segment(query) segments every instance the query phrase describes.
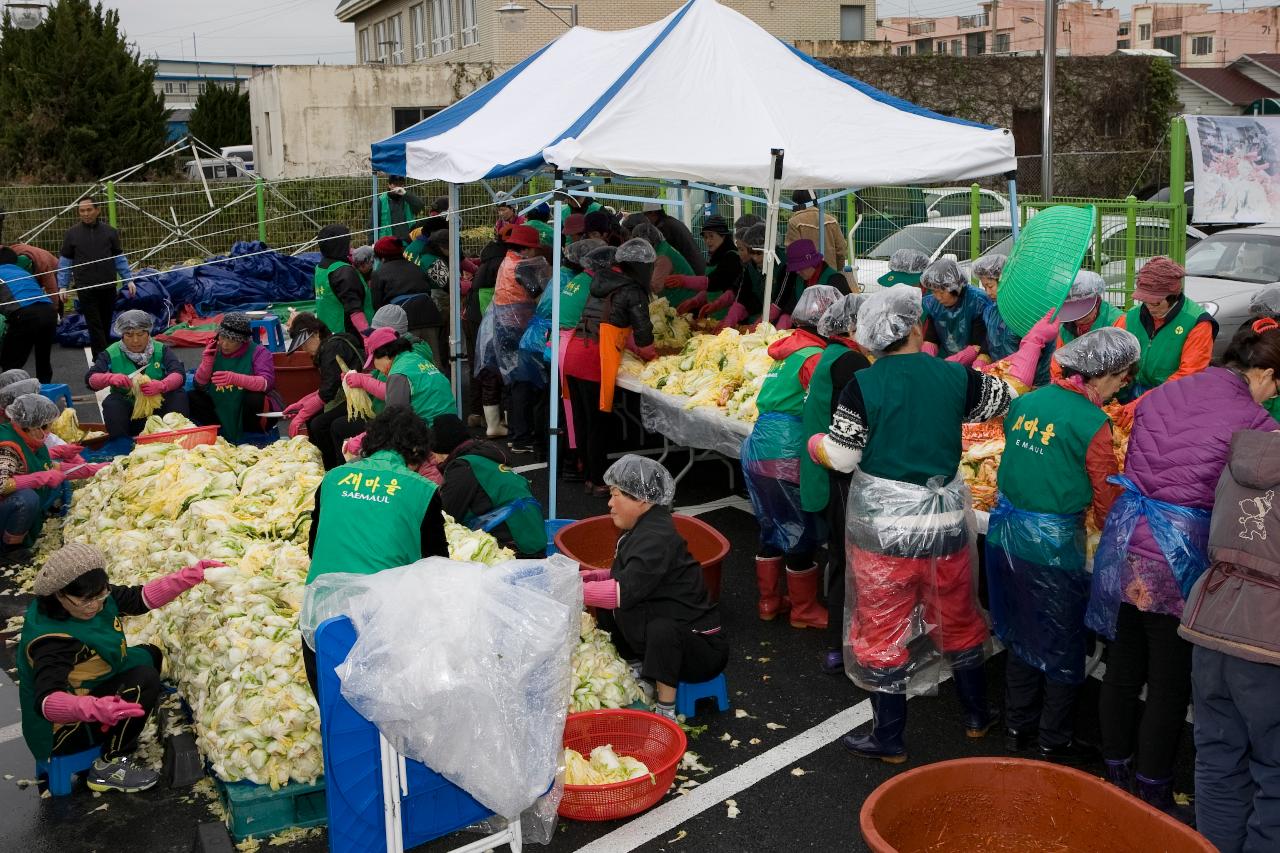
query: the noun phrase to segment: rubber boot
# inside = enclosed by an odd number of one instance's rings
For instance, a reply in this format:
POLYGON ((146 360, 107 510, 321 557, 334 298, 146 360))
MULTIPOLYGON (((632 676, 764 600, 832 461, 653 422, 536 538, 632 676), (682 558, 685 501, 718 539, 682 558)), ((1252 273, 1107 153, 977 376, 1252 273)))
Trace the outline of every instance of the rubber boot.
POLYGON ((501 418, 501 407, 498 405, 487 405, 483 407, 486 424, 486 434, 487 438, 503 437, 507 436, 508 432, 506 427, 502 425, 501 418))
POLYGON ((794 628, 814 628, 826 630, 828 626, 828 613, 826 607, 820 602, 819 587, 820 578, 817 564, 804 571, 795 571, 788 569, 786 573, 788 589, 791 600, 790 624, 794 628))
POLYGON ((1136 777, 1137 789, 1137 796, 1149 805, 1190 827, 1195 827, 1195 816, 1194 807, 1190 805, 1180 805, 1174 799, 1172 779, 1152 780, 1138 773, 1136 777))
POLYGON ((873 713, 872 730, 866 734, 848 733, 841 740, 842 745, 854 754, 892 764, 901 764, 907 760, 904 738, 907 710, 907 698, 905 694, 873 692, 870 697, 873 713))
POLYGON ((987 702, 985 669, 981 666, 952 670, 952 676, 964 713, 966 735, 971 738, 982 738, 999 720, 999 713, 991 709, 987 702))
POLYGON ((784 563, 783 556, 771 557, 755 556, 755 562, 759 596, 758 605, 758 617, 764 621, 772 621, 781 613, 786 612, 788 602, 779 592, 784 563))
POLYGON ((1112 784, 1130 794, 1134 794, 1134 782, 1132 766, 1132 757, 1120 760, 1106 759, 1106 778, 1112 784))

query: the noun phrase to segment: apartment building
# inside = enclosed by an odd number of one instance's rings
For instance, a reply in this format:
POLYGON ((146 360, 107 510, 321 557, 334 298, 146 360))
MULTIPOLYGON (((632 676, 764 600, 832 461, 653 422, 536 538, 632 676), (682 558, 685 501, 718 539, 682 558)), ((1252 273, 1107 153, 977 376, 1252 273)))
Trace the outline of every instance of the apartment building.
MULTIPOLYGON (((1025 0, 993 0, 980 4, 977 14, 921 18, 892 17, 879 20, 875 38, 890 43, 890 54, 903 56, 935 53, 960 56, 1003 55, 1028 55, 1041 51, 1044 43, 1044 3, 1025 0)), ((1116 33, 1120 20, 1116 9, 1101 9, 1090 3, 1077 0, 1060 5, 1057 14, 1058 33, 1056 43, 1058 55, 1106 55, 1115 49, 1116 33)))

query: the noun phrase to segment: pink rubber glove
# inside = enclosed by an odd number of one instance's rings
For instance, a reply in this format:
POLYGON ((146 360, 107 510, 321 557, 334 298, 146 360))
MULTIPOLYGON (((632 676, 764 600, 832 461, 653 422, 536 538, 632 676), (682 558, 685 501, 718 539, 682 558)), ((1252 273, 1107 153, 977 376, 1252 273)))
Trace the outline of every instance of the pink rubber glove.
POLYGON ((579 573, 580 579, 584 582, 606 581, 611 579, 611 569, 597 569, 593 570, 585 571, 579 573))
POLYGON ((921 351, 929 355, 934 356, 938 356, 938 347, 936 343, 926 342, 921 345, 921 351))
POLYGON ((112 387, 127 390, 132 388, 132 380, 128 375, 116 373, 107 375, 106 384, 112 387))
POLYGON ((825 452, 822 447, 823 441, 826 436, 821 432, 810 437, 807 443, 807 449, 810 459, 817 464, 825 467, 829 467, 825 452))
POLYGON ((59 471, 63 472, 66 479, 76 481, 93 477, 97 472, 110 465, 110 463, 85 463, 81 460, 69 460, 60 463, 59 471))
POLYGON ((363 335, 369 328, 369 322, 362 312, 356 312, 349 315, 353 327, 363 335))
POLYGON ((343 443, 342 451, 345 456, 353 457, 357 457, 361 455, 362 444, 365 433, 362 433, 347 440, 343 443))
POLYGON ((30 489, 51 488, 61 485, 66 478, 62 471, 55 469, 48 470, 12 476, 12 480, 17 490, 30 489))
POLYGON ((155 396, 170 393, 181 388, 185 381, 185 376, 180 373, 171 373, 161 380, 144 383, 141 387, 143 394, 149 396, 155 396))
POLYGON ((775 305, 769 305, 769 322, 773 325, 777 325, 778 321, 782 319, 782 309, 775 305))
POLYGON ((699 319, 705 318, 717 311, 729 308, 734 303, 734 294, 730 291, 725 291, 713 301, 702 306, 699 310, 697 315, 699 319))
POLYGON ((747 309, 739 302, 735 302, 729 309, 722 324, 725 327, 736 326, 742 323, 747 317, 747 309))
POLYGON ((151 609, 161 607, 175 599, 185 591, 203 582, 205 569, 226 565, 218 561, 208 560, 200 560, 195 564, 151 581, 144 585, 142 592, 144 603, 151 609))
POLYGON ((1013 354, 1002 360, 1007 367, 1009 377, 1017 380, 1029 388, 1034 386, 1035 374, 1044 345, 1037 337, 1034 329, 1023 339, 1018 348, 1013 354))
POLYGON ((344 376, 344 382, 348 387, 364 389, 372 396, 385 401, 386 395, 386 383, 367 374, 360 373, 356 371, 348 371, 344 376))
POLYGON ((242 374, 229 371, 216 371, 211 378, 214 386, 234 386, 250 392, 264 393, 267 389, 267 378, 251 374, 242 374))
POLYGON ((658 354, 655 346, 651 344, 651 345, 644 347, 638 347, 634 349, 635 354, 640 358, 646 362, 651 361, 657 358, 658 354))
POLYGON ((163 389, 163 381, 152 381, 142 382, 140 389, 143 395, 149 397, 159 396, 165 393, 163 389))
POLYGON ((619 588, 616 580, 583 581, 583 599, 585 605, 595 607, 612 610, 619 606, 619 588))
POLYGON ((213 370, 214 362, 219 348, 216 335, 205 347, 193 379, 197 385, 205 385, 209 384, 213 370))
POLYGON ((774 326, 779 330, 786 330, 792 328, 792 320, 790 314, 782 314, 774 326))
POLYGON ((284 410, 284 414, 291 419, 289 430, 290 437, 296 437, 302 429, 306 426, 307 422, 324 408, 324 404, 317 391, 307 395, 284 410))
POLYGON ((952 356, 946 358, 944 361, 962 364, 967 367, 971 365, 977 356, 979 351, 976 346, 971 345, 966 347, 952 356))
POLYGON ((709 284, 709 279, 705 276, 683 275, 678 274, 667 276, 664 280, 664 288, 679 288, 688 289, 705 292, 709 284))
POLYGON ((146 710, 139 704, 127 701, 118 696, 95 697, 91 696, 79 696, 60 691, 48 694, 43 701, 41 710, 46 719, 53 723, 66 724, 81 722, 89 723, 94 722, 102 724, 104 729, 115 725, 126 719, 146 716, 146 710))
POLYGON ((697 295, 685 300, 678 305, 676 310, 678 314, 693 314, 697 312, 699 308, 706 304, 706 297, 705 293, 698 293, 697 295))
POLYGON ((67 444, 59 445, 50 449, 50 457, 56 461, 63 461, 74 460, 84 448, 78 445, 69 443, 67 444))
POLYGON ((1049 312, 1036 323, 1024 338, 1024 342, 1029 339, 1034 341, 1041 347, 1056 340, 1059 333, 1061 322, 1054 320, 1049 320, 1053 312, 1049 312))

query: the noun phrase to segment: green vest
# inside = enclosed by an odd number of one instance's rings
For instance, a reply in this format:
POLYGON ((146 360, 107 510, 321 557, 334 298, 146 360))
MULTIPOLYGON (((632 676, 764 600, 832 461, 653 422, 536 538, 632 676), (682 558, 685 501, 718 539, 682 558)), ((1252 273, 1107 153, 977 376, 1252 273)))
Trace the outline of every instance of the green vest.
MULTIPOLYGON (((199 387, 206 390, 210 396, 221 427, 220 434, 232 444, 238 444, 243 436, 242 421, 242 412, 244 393, 243 389, 232 385, 219 387, 210 383, 199 387)), ((243 374, 253 374, 253 356, 258 345, 250 341, 242 354, 234 358, 225 357, 218 348, 213 364, 213 372, 228 371, 243 374)))
MULTIPOLYGON (((131 375, 139 369, 125 354, 122 342, 116 342, 107 347, 111 372, 126 375, 131 375)), ((151 380, 161 380, 165 378, 165 373, 163 365, 164 345, 159 342, 154 342, 152 359, 143 367, 143 374, 151 380)), ((133 399, 132 391, 112 387, 110 393, 116 394, 133 399)))
POLYGON ((1263 407, 1275 420, 1280 421, 1280 396, 1271 398, 1263 403, 1263 407))
POLYGON ((957 474, 962 451, 960 424, 964 422, 969 368, 922 353, 884 356, 856 375, 868 420, 869 436, 860 465, 862 471, 872 476, 925 486, 932 477, 941 477, 948 481, 957 474))
POLYGON ((379 198, 379 214, 378 227, 374 240, 387 236, 394 236, 394 225, 413 222, 413 213, 408 201, 403 198, 396 200, 402 209, 402 219, 400 223, 393 223, 392 218, 391 197, 389 193, 382 193, 379 198))
POLYGON ((1142 304, 1136 305, 1126 314, 1126 328, 1138 338, 1141 354, 1135 384, 1140 390, 1147 390, 1159 386, 1178 370, 1186 337, 1195 325, 1198 318, 1205 313, 1202 307, 1188 298, 1184 298, 1181 308, 1176 315, 1168 317, 1153 337, 1149 337, 1141 319, 1142 304))
POLYGON ((658 246, 656 250, 656 254, 670 259, 672 270, 672 274, 687 275, 694 275, 693 269, 683 255, 668 242, 664 240, 658 246))
MULTIPOLYGON (((584 308, 589 296, 590 286, 593 277, 588 272, 583 272, 574 276, 562 286, 560 297, 560 329, 574 329, 578 326, 584 308)), ((678 303, 672 302, 673 307, 678 303)))
MULTIPOLYGON (((1117 307, 1103 300, 1100 304, 1098 316, 1091 327, 1090 331, 1115 325, 1122 313, 1117 307)), ((1068 327, 1074 327, 1074 323, 1063 323, 1060 327, 1060 336, 1064 345, 1075 339, 1077 335, 1068 327)))
MULTIPOLYGON (((31 473, 56 468, 57 464, 51 460, 47 447, 43 444, 35 450, 30 449, 24 440, 11 423, 0 424, 0 444, 11 443, 19 450, 24 460, 25 470, 17 473, 31 473)), ((40 500, 41 510, 37 514, 36 520, 24 539, 24 544, 31 545, 39 538, 44 522, 44 508, 51 504, 55 494, 55 488, 40 488, 35 490, 40 500)))
POLYGON ((107 597, 99 614, 88 620, 74 619, 58 620, 42 615, 35 600, 28 604, 17 654, 23 737, 36 760, 46 760, 50 756, 55 739, 55 726, 38 712, 35 702, 35 670, 28 651, 33 642, 45 636, 70 637, 82 643, 94 652, 94 656, 75 664, 69 678, 70 692, 84 696, 94 687, 119 673, 137 666, 154 664, 150 654, 140 647, 128 647, 117 605, 112 597, 107 597))
POLYGON ((761 415, 771 412, 784 413, 799 418, 803 412, 806 391, 800 381, 799 372, 808 358, 823 351, 821 346, 807 346, 796 351, 781 361, 776 361, 764 378, 757 399, 757 408, 761 415))
POLYGON ((1087 509, 1093 499, 1093 491, 1085 466, 1086 453, 1099 428, 1107 421, 1107 413, 1080 394, 1052 384, 1014 399, 1004 424, 1006 445, 999 468, 998 489, 1018 509, 1032 512, 1071 515, 1087 509))
MULTIPOLYGON (((836 361, 851 350, 842 343, 830 341, 825 349, 811 377, 808 392, 803 404, 802 420, 805 435, 810 436, 828 431, 831 421, 831 402, 834 389, 831 374, 832 368, 836 361)), ((802 509, 808 512, 820 512, 826 509, 830 496, 830 476, 827 469, 815 463, 805 452, 801 457, 800 474, 800 490, 802 509)))
POLYGON ((412 351, 399 354, 393 362, 388 375, 402 375, 410 382, 412 409, 430 426, 438 415, 447 413, 456 414, 456 404, 449 381, 436 367, 432 361, 412 351))
POLYGON ((413 563, 425 556, 421 549, 421 527, 429 504, 437 488, 435 484, 408 468, 403 459, 394 451, 385 450, 337 467, 327 473, 320 485, 320 516, 316 521, 316 536, 307 583, 324 574, 338 572, 368 574, 413 563))
MULTIPOLYGON (((485 493, 494 509, 501 508, 522 499, 533 500, 528 481, 510 468, 484 456, 465 454, 458 458, 469 464, 481 489, 485 493)), ((546 531, 542 516, 535 502, 515 510, 504 522, 510 532, 518 551, 522 553, 534 553, 543 551, 547 543, 546 531)), ((472 519, 458 520, 467 523, 472 519)))
POLYGON ((410 242, 404 249, 403 254, 404 258, 418 265, 424 270, 428 268, 436 256, 426 254, 426 242, 425 235, 422 235, 410 242), (427 258, 432 260, 423 260, 427 258))
POLYGON ((424 340, 420 339, 413 335, 406 333, 400 336, 411 343, 412 351, 428 361, 435 362, 434 354, 429 344, 424 340))
MULTIPOLYGON (((586 210, 582 212, 584 216, 589 213, 595 212, 603 209, 601 204, 593 201, 593 202, 589 204, 586 210)), ((572 213, 570 206, 567 203, 561 206, 561 217, 562 221, 567 219, 572 213)))
POLYGON ((540 244, 548 246, 552 245, 554 240, 554 227, 548 223, 533 220, 530 220, 524 223, 539 233, 540 244))
MULTIPOLYGON (((343 305, 329 285, 329 277, 332 271, 350 265, 344 261, 331 262, 327 267, 323 261, 315 267, 314 284, 316 299, 316 316, 334 335, 346 331, 346 313, 343 305)), ((371 320, 373 313, 371 292, 365 285, 362 309, 366 320, 371 320)))

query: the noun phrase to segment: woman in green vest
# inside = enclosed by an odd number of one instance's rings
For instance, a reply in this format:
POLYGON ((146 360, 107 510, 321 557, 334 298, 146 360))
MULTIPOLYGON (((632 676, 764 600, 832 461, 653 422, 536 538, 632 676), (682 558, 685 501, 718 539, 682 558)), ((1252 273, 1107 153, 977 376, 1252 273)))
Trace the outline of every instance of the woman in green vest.
POLYGON ((1127 331, 1110 327, 1093 330, 1065 345, 1054 354, 1063 375, 1049 385, 1014 399, 1004 423, 1005 447, 998 474, 998 496, 986 540, 986 568, 993 630, 1009 651, 1006 664, 1007 743, 1017 752, 1036 746, 1036 757, 1046 760, 1080 760, 1093 753, 1074 741, 1075 698, 1086 676, 1087 634, 1084 618, 1090 595, 1091 577, 1086 565, 1086 515, 1092 511, 1095 528, 1101 528, 1120 489, 1107 480, 1120 472, 1112 443, 1112 426, 1102 407, 1126 384, 1139 355, 1138 341, 1127 331))
POLYGON ((308 353, 319 372, 319 388, 283 410, 290 420, 289 435, 293 438, 305 429, 309 440, 320 450, 325 469, 329 470, 341 463, 341 443, 365 430, 365 420, 351 422, 347 420, 342 380, 345 371, 361 364, 365 356, 363 339, 345 332, 334 334, 311 312, 302 312, 293 317, 289 326, 290 352, 308 353))
POLYGON ((456 414, 456 404, 449 380, 428 360, 414 352, 410 343, 390 328, 382 328, 374 331, 365 341, 365 350, 369 354, 364 366, 366 370, 371 368, 387 377, 385 381, 364 373, 349 371, 343 378, 347 386, 362 388, 388 408, 400 406, 409 408, 430 427, 437 415, 448 413, 456 414))
MULTIPOLYGON (((826 601, 828 612, 827 650, 822 662, 823 671, 833 675, 843 675, 843 614, 845 606, 845 510, 848 500, 850 476, 830 471, 814 462, 807 452, 801 455, 800 482, 801 505, 803 510, 826 518, 828 530, 828 551, 825 577, 826 601)), ((870 366, 870 361, 854 339, 858 310, 865 299, 862 294, 849 294, 834 302, 821 317, 817 326, 817 333, 828 342, 811 376, 802 414, 804 433, 809 436, 824 432, 834 417, 842 390, 858 371, 870 366)))
POLYGON ((198 425, 220 425, 220 435, 233 444, 239 443, 245 431, 259 431, 263 429, 259 415, 265 411, 278 411, 279 396, 273 393, 276 375, 271 351, 251 340, 250 318, 245 314, 233 312, 223 315, 215 338, 206 347, 194 377, 195 387, 190 396, 192 418, 198 425))
POLYGON ((121 339, 100 352, 86 375, 86 382, 92 391, 111 388, 101 405, 107 431, 111 438, 136 436, 141 432, 146 419, 133 419, 132 414, 135 403, 132 376, 140 371, 145 378, 140 387, 141 394, 162 398, 162 403, 155 413, 161 415, 175 412, 190 416, 188 397, 183 387, 185 380, 185 367, 179 358, 163 344, 152 340, 151 334, 155 320, 149 313, 136 309, 123 312, 114 321, 113 330, 121 339))
MULTIPOLYGON (((60 494, 59 488, 66 478, 46 446, 49 427, 58 414, 58 409, 52 402, 35 393, 27 393, 17 397, 3 409, 8 423, 0 423, 0 526, 4 551, 0 552, 0 565, 16 565, 28 562, 33 558, 30 549, 40 535, 46 510, 60 494)), ((19 382, 5 388, 21 386, 19 382)))
POLYGON ((796 332, 769 345, 769 356, 776 361, 764 379, 757 401, 760 417, 742 446, 741 465, 760 530, 760 543, 755 560, 759 596, 758 617, 769 622, 789 609, 792 627, 828 628, 827 612, 820 602, 818 567, 813 559, 820 540, 820 519, 801 507, 801 459, 807 438, 802 421, 805 396, 827 342, 814 332, 817 321, 841 295, 833 287, 817 286, 806 291, 795 310, 796 332))
POLYGON ((161 651, 153 645, 128 646, 120 616, 138 616, 165 605, 204 580, 206 569, 224 565, 207 559, 141 586, 119 587, 108 583, 105 556, 98 548, 72 541, 50 555, 36 576, 33 587, 36 598, 28 604, 17 654, 17 662, 23 736, 33 756, 40 761, 101 747, 102 752, 89 769, 86 782, 92 791, 138 792, 155 786, 159 775, 132 757, 148 716, 155 707, 160 690, 161 651))
POLYGON ((361 333, 368 329, 368 324, 374 310, 371 293, 364 279, 351 262, 351 236, 349 227, 341 224, 333 224, 322 227, 316 236, 322 258, 314 270, 314 284, 317 315, 333 333, 344 332, 361 333))
POLYGON ((1212 316, 1183 292, 1185 269, 1167 257, 1157 257, 1146 263, 1138 273, 1134 294, 1135 306, 1118 319, 1115 325, 1128 330, 1138 339, 1142 352, 1134 382, 1126 389, 1122 398, 1134 401, 1158 385, 1203 371, 1210 363, 1217 326, 1212 316))
MULTIPOLYGON (((1116 325, 1123 312, 1105 300, 1106 285, 1101 276, 1091 270, 1079 270, 1057 316, 1061 323, 1056 347, 1059 348, 1092 330, 1116 325)), ((1060 375, 1060 366, 1054 361, 1052 368, 1054 379, 1060 375)))
MULTIPOLYGON (((310 568, 306 581, 308 585, 324 574, 340 572, 367 574, 411 564, 428 556, 448 557, 441 502, 436 485, 416 472, 430 455, 430 436, 426 424, 407 407, 389 407, 371 421, 362 443, 361 456, 328 472, 316 491, 309 537, 310 568)), ((303 658, 308 680, 315 692, 317 683, 314 651, 303 644, 303 658)))
POLYGON ((667 276, 675 275, 692 276, 694 271, 687 260, 670 244, 656 227, 646 221, 636 225, 631 231, 632 238, 644 239, 655 249, 656 257, 651 284, 651 291, 661 296, 667 276))
POLYGON ((528 481, 510 468, 510 461, 503 449, 493 442, 472 439, 466 427, 456 415, 446 414, 437 417, 431 431, 431 456, 445 479, 440 491, 443 510, 460 523, 473 528, 481 527, 491 533, 501 545, 513 549, 521 560, 545 557, 546 534, 541 507, 532 495, 528 481))
POLYGON ((737 299, 744 279, 742 265, 727 223, 722 217, 713 215, 704 220, 701 234, 707 248, 708 256, 705 275, 669 275, 664 284, 669 302, 676 305, 679 314, 696 314, 700 318, 711 316, 717 319, 723 319, 737 299))
POLYGON ((586 257, 592 252, 607 245, 601 240, 590 237, 576 242, 566 247, 562 256, 562 266, 571 272, 570 278, 562 285, 560 295, 560 330, 565 331, 572 331, 578 324, 590 293, 590 285, 595 272, 586 265, 586 257))
POLYGON ((823 256, 812 241, 807 239, 797 239, 786 248, 786 274, 773 297, 773 304, 777 306, 779 317, 776 324, 779 329, 791 328, 791 315, 805 289, 819 284, 833 287, 843 295, 849 292, 848 281, 842 274, 826 264, 823 256))

